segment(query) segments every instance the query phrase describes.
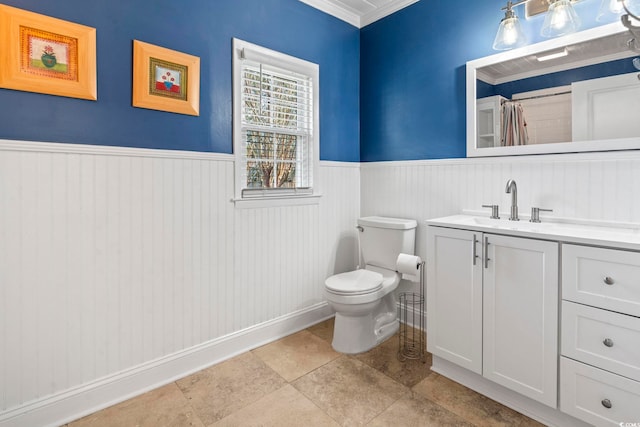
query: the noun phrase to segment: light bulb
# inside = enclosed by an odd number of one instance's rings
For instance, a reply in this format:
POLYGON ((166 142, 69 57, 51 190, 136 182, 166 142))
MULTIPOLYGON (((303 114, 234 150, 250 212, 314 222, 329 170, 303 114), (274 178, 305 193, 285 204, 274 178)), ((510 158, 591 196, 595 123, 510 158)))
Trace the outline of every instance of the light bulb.
POLYGON ((541 35, 545 37, 556 37, 575 32, 580 27, 580 22, 578 17, 569 0, 557 0, 551 4, 545 18, 541 32, 541 35))
POLYGON ((567 24, 568 20, 566 11, 564 6, 560 5, 556 8, 556 12, 552 14, 551 23, 551 27, 555 30, 560 30, 567 24))
POLYGON ((517 40, 518 33, 513 19, 511 19, 505 22, 503 35, 503 41, 505 45, 511 46, 515 44, 517 40))

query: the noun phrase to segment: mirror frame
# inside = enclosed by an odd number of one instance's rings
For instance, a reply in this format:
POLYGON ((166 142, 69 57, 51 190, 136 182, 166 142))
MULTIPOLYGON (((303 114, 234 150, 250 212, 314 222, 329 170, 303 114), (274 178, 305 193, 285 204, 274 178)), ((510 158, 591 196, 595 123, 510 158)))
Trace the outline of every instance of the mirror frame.
MULTIPOLYGON (((476 143, 477 139, 476 106, 478 70, 490 65, 552 50, 629 31, 620 22, 616 22, 554 39, 544 41, 512 50, 466 62, 466 79, 467 97, 466 101, 467 113, 467 157, 511 156, 517 155, 567 153, 640 149, 640 137, 572 142, 537 144, 518 146, 477 148, 476 143)), ((629 57, 636 56, 630 50, 629 57)), ((599 56, 603 56, 600 52, 599 56)), ((544 74, 543 70, 540 74, 544 74)))

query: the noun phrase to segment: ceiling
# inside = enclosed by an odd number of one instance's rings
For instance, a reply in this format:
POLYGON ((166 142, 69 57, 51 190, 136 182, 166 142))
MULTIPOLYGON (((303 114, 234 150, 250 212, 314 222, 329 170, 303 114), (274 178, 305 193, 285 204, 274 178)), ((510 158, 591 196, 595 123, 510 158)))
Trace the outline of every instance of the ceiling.
MULTIPOLYGON (((541 62, 536 58, 544 54, 531 54, 485 66, 477 70, 478 78, 486 82, 494 85, 548 73, 561 71, 629 57, 638 55, 634 51, 630 50, 627 44, 630 38, 628 31, 622 31, 614 34, 584 41, 566 46, 567 56, 547 62, 541 62)), ((554 48, 550 52, 559 50, 554 48)))
POLYGON ((300 1, 349 23, 359 28, 363 27, 393 13, 414 3, 420 0, 300 0, 300 1))

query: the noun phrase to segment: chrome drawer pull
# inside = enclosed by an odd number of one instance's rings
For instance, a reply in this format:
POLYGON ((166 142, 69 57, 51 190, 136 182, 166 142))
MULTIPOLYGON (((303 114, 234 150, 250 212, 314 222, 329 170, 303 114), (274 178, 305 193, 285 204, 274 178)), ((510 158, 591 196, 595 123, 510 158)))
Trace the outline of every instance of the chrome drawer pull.
POLYGON ((608 285, 613 285, 615 283, 613 279, 610 277, 608 276, 604 278, 604 283, 608 285))
POLYGON ((613 339, 607 338, 603 341, 603 343, 605 346, 610 348, 613 347, 614 344, 612 340, 613 339))
POLYGON ((612 404, 610 400, 608 399, 603 399, 601 402, 604 407, 608 409, 612 408, 612 404))
POLYGON ((484 267, 486 269, 488 269, 488 263, 490 260, 489 256, 488 258, 489 253, 488 248, 489 244, 488 237, 485 236, 484 243, 484 248, 483 250, 485 258, 484 267))
POLYGON ((472 255, 473 259, 473 263, 474 267, 476 264, 476 260, 479 256, 477 254, 476 245, 478 242, 477 238, 476 240, 476 236, 474 233, 473 238, 473 253, 472 255))

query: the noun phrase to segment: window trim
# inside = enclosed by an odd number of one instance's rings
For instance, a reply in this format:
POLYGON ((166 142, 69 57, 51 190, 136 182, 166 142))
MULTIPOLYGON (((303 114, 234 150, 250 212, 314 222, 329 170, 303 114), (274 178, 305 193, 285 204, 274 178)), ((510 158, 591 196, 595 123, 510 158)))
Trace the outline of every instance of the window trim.
POLYGON ((234 200, 236 207, 253 207, 310 204, 318 204, 320 195, 319 188, 319 68, 317 64, 235 38, 233 38, 233 72, 232 79, 233 91, 232 95, 233 111, 233 145, 235 177, 234 192, 234 200), (242 135, 242 113, 241 72, 243 59, 254 61, 293 72, 310 76, 312 81, 313 99, 313 129, 309 139, 309 165, 311 169, 311 191, 283 194, 258 196, 254 194, 250 196, 243 196, 243 191, 242 173, 244 165, 241 159, 242 135))

